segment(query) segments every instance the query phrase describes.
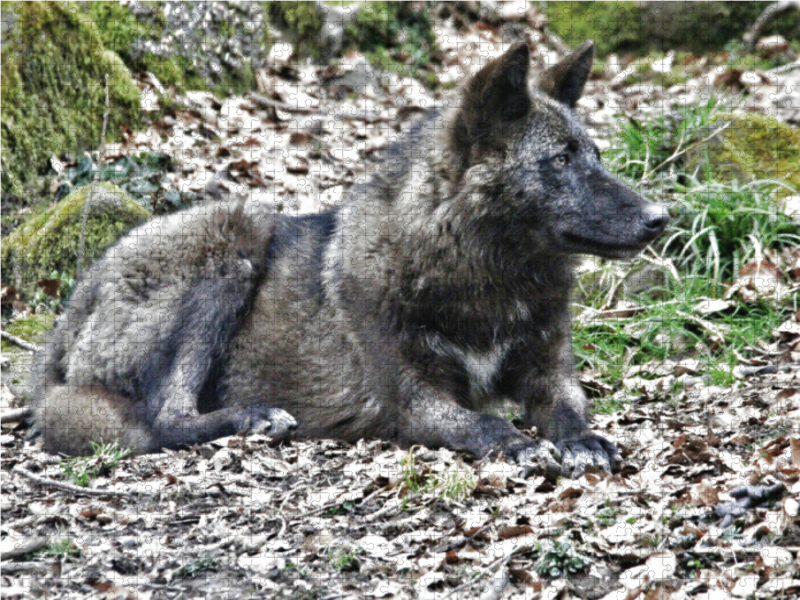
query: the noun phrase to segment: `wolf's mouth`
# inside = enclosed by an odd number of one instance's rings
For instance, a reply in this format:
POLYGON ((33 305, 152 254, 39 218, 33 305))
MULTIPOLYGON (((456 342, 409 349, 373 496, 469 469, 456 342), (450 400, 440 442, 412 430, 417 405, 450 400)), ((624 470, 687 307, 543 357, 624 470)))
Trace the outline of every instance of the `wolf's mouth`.
POLYGON ((605 256, 610 254, 616 256, 627 256, 638 252, 646 246, 647 241, 633 244, 610 243, 602 240, 588 238, 578 235, 570 233, 564 233, 563 237, 576 251, 605 256))

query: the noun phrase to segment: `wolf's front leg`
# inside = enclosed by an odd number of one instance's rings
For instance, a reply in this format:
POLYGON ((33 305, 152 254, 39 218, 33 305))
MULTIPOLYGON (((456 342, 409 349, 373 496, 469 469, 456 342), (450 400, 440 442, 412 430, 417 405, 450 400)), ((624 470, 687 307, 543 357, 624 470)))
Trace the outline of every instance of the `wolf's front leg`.
POLYGON ((605 438, 590 431, 587 423, 588 401, 578 380, 567 376, 551 379, 541 379, 534 376, 529 380, 524 382, 518 391, 521 403, 525 409, 525 422, 527 426, 535 425, 541 435, 553 441, 562 454, 562 473, 572 478, 577 478, 590 468, 598 468, 610 473, 619 470, 620 459, 617 447, 605 438))
POLYGON ((398 441, 405 445, 421 444, 430 447, 444 447, 452 450, 468 452, 479 458, 491 453, 503 453, 508 459, 523 465, 526 474, 541 474, 553 479, 561 473, 560 453, 552 443, 546 440, 534 440, 517 430, 509 421, 497 416, 476 413, 462 407, 444 393, 416 382, 410 400, 401 412, 399 422, 398 441))

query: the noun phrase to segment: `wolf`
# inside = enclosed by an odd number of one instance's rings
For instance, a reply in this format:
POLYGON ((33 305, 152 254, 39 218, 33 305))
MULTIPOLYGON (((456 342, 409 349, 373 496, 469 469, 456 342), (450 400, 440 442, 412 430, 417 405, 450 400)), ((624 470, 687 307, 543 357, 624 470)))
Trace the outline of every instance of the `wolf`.
POLYGON ((353 186, 340 207, 307 217, 280 215, 252 200, 211 202, 148 222, 119 241, 79 279, 68 306, 37 359, 33 375, 34 415, 47 451, 76 455, 88 452, 90 441, 116 441, 139 454, 200 443, 243 431, 263 431, 275 437, 356 439, 381 438, 405 446, 420 444, 484 456, 494 452, 522 465, 527 473, 576 477, 590 469, 615 472, 621 460, 614 444, 588 429, 588 401, 574 373, 569 314, 572 266, 577 254, 613 258, 631 257, 662 233, 669 215, 604 170, 598 149, 573 112, 593 65, 594 45, 587 41, 531 84, 529 47, 523 41, 483 68, 462 87, 458 107, 428 113, 389 149, 370 179, 353 186), (524 426, 538 428, 532 438, 504 419, 484 411, 499 398, 510 398, 524 409, 524 426))

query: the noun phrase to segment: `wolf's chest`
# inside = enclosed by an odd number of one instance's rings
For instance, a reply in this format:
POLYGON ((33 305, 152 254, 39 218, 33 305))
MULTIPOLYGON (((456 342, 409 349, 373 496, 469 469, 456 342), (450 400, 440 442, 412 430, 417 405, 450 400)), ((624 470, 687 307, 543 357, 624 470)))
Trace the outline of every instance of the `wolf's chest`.
POLYGON ((503 364, 511 344, 507 341, 499 341, 481 349, 458 345, 437 335, 429 335, 427 340, 430 347, 436 355, 461 368, 469 384, 470 395, 476 399, 492 392, 494 385, 501 373, 503 364))
POLYGON ((460 351, 460 359, 469 379, 472 396, 479 396, 491 392, 495 381, 499 374, 508 349, 508 343, 501 343, 493 346, 489 349, 481 352, 472 350, 460 351))

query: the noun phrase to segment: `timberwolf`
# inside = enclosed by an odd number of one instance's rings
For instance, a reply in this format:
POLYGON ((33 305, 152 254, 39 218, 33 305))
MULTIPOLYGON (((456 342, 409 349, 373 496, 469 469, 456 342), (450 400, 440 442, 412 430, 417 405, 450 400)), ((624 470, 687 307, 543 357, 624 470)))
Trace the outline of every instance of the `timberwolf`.
POLYGON ((79 281, 70 302, 38 358, 33 377, 35 418, 48 452, 87 453, 90 441, 115 440, 139 453, 199 443, 247 429, 301 438, 328 437, 353 441, 366 437, 466 451, 478 456, 499 452, 533 472, 577 476, 590 466, 608 471, 619 467, 616 446, 587 428, 587 400, 574 374, 570 334, 569 302, 574 256, 583 252, 609 258, 630 257, 661 233, 669 218, 663 210, 628 188, 603 168, 598 150, 573 113, 592 66, 594 47, 589 41, 542 75, 537 88, 529 83, 530 50, 521 42, 478 72, 462 89, 460 106, 444 113, 432 111, 392 148, 371 180, 354 186, 342 206, 324 214, 294 217, 279 215, 253 201, 207 203, 142 225, 113 246, 79 281), (479 412, 499 397, 514 399, 524 410, 524 424, 537 427, 542 439, 531 439, 502 418, 479 412))

